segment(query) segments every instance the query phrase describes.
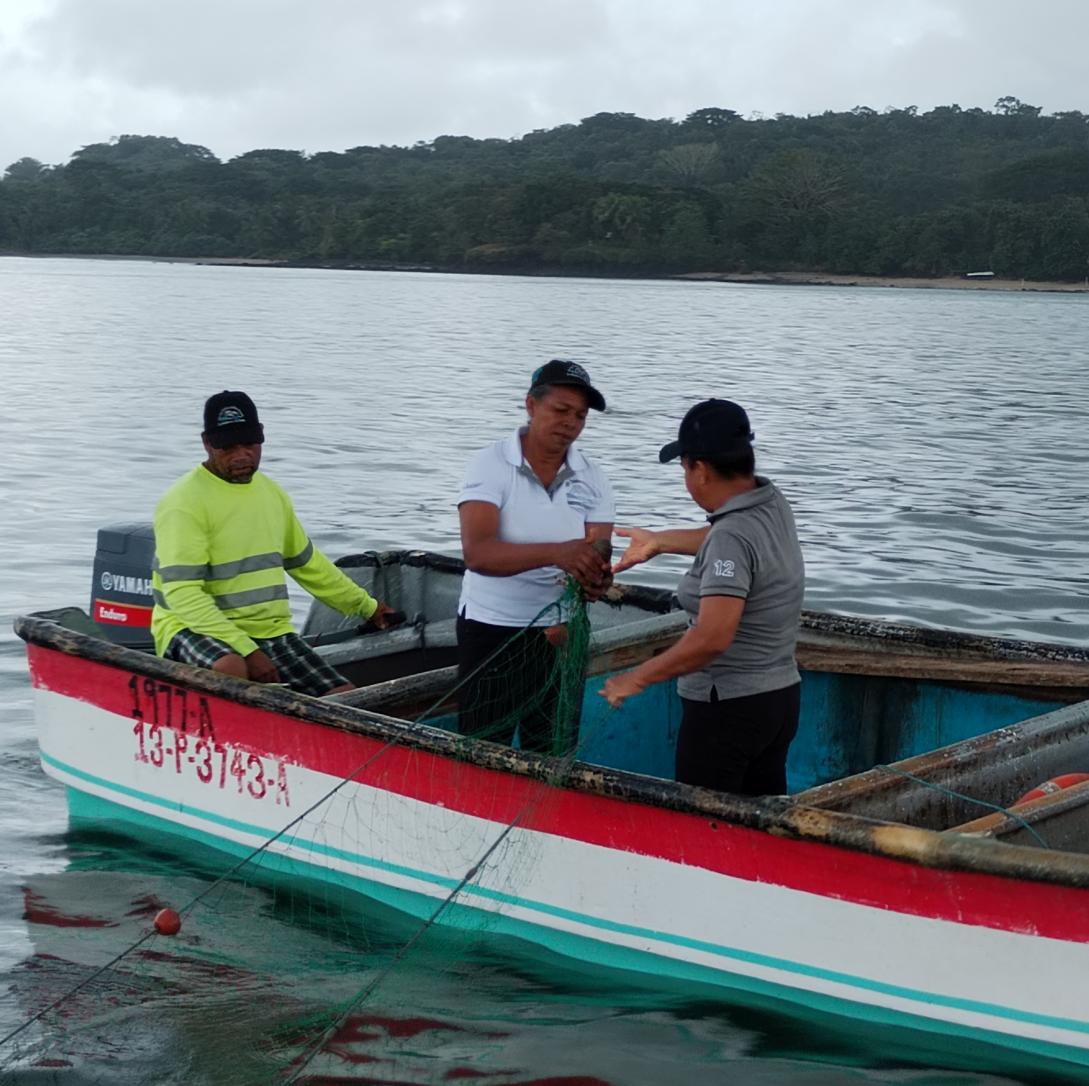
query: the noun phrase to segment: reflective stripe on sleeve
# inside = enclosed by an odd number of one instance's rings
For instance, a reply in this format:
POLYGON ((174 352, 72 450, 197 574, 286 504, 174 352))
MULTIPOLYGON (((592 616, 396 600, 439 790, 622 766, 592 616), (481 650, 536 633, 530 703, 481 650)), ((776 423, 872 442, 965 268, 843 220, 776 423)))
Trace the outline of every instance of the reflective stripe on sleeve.
POLYGON ((157 557, 153 565, 153 570, 159 574, 160 580, 164 583, 187 581, 201 581, 208 578, 209 570, 208 565, 184 565, 160 566, 157 557))
POLYGON ((314 551, 314 546, 309 540, 303 550, 293 557, 289 558, 283 560, 283 567, 288 570, 304 566, 312 558, 314 551))

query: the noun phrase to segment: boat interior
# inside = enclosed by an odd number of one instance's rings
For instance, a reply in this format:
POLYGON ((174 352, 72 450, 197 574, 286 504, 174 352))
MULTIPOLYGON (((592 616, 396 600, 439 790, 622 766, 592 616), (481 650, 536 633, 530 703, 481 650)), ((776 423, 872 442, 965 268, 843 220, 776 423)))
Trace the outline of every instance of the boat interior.
POLYGON ((1081 702, 933 750, 793 793, 792 800, 801 805, 915 826, 952 834, 964 834, 1018 844, 1089 854, 1089 703, 1081 702))
MULTIPOLYGON (((942 831, 1069 850, 1089 849, 1089 779, 1007 810, 1037 784, 1089 770, 1089 701, 1089 656, 1081 649, 986 638, 828 614, 806 613, 798 647, 803 686, 802 720, 789 765, 796 803, 942 831)), ((674 688, 650 690, 615 712, 597 695, 605 678, 671 645, 687 625, 667 590, 624 587, 616 601, 590 606, 594 636, 582 716, 580 760, 669 779, 681 705, 674 688)), ((411 627, 382 636, 388 646, 400 639, 420 653, 452 651, 461 561, 422 554, 405 556, 359 555, 341 562, 356 580, 414 617, 411 627)), ((362 687, 341 699, 360 708, 452 728, 456 706, 443 703, 443 694, 455 685, 455 669, 439 657, 433 669, 404 671, 391 680, 357 655, 349 661, 350 643, 343 644, 344 659, 326 649, 339 666, 355 667, 362 687)), ((315 603, 304 631, 311 636, 344 624, 342 617, 315 603)), ((371 652, 384 652, 383 640, 371 641, 371 652)))

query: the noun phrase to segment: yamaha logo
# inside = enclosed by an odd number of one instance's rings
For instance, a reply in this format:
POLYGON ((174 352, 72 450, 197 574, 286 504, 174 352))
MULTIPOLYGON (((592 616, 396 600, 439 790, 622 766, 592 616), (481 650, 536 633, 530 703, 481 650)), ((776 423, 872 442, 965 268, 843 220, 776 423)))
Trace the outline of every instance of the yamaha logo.
POLYGON ((113 573, 109 571, 103 571, 100 577, 102 591, 122 594, 152 596, 152 584, 150 578, 133 577, 113 573))

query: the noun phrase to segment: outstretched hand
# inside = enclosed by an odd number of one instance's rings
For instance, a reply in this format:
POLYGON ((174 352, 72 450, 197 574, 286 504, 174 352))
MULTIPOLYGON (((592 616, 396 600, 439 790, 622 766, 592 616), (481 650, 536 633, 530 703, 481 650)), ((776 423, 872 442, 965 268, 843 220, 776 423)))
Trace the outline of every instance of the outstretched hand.
POLYGON ((630 540, 629 545, 622 556, 612 567, 612 572, 615 574, 647 561, 660 553, 658 545, 656 533, 645 529, 637 528, 617 528, 614 534, 630 540))
POLYGON ((612 709, 619 709, 627 699, 640 693, 646 688, 646 684, 638 677, 635 670, 629 670, 610 677, 599 692, 599 696, 605 698, 612 709))

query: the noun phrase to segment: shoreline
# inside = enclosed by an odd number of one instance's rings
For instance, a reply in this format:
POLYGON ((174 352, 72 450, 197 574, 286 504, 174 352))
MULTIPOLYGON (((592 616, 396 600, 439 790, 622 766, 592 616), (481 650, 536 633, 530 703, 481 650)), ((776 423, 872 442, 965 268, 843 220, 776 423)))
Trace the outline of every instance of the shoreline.
POLYGON ((562 270, 519 267, 454 267, 422 263, 338 262, 318 262, 251 257, 196 257, 131 254, 36 253, 0 251, 0 258, 100 260, 183 264, 203 266, 314 270, 406 272, 424 272, 434 274, 507 275, 541 278, 596 278, 618 280, 649 280, 720 283, 742 285, 974 290, 1037 293, 1089 294, 1089 282, 1039 281, 1020 279, 967 279, 955 276, 935 277, 908 277, 851 275, 813 271, 709 272, 622 274, 581 270, 562 270))
POLYGON ((1089 282, 1038 281, 1023 279, 970 279, 954 276, 924 278, 911 277, 849 275, 819 272, 693 272, 669 277, 689 281, 707 281, 740 284, 882 288, 979 290, 1014 292, 1032 292, 1089 294, 1089 282))

